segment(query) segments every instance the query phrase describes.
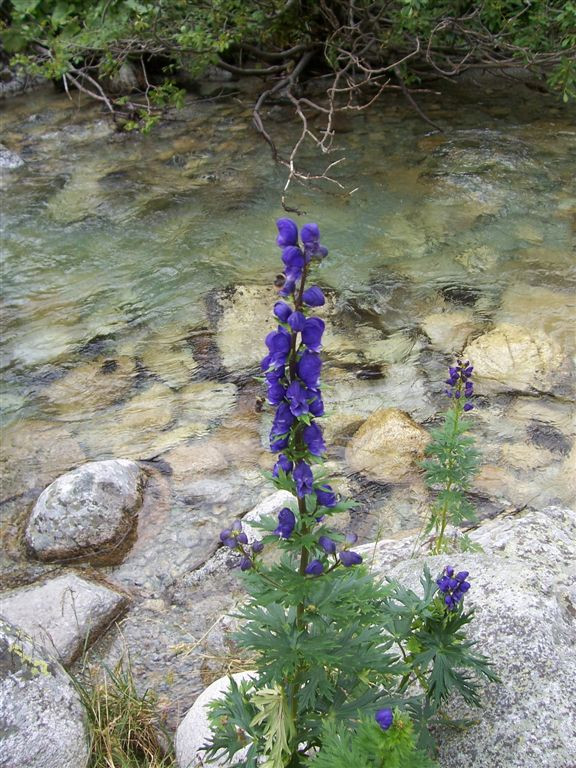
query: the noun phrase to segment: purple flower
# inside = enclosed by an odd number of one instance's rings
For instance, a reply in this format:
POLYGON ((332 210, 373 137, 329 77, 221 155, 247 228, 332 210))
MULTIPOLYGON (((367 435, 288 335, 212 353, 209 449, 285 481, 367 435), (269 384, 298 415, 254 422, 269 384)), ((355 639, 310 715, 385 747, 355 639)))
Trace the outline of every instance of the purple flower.
POLYGON ((293 467, 293 462, 287 458, 284 454, 280 454, 277 461, 274 466, 272 473, 274 477, 279 477, 279 470, 281 470, 287 474, 292 471, 293 467))
POLYGON ((288 387, 286 391, 286 397, 289 403, 290 409, 293 415, 297 417, 308 412, 308 394, 306 389, 297 381, 293 381, 288 387))
POLYGON ((362 556, 355 552, 347 550, 344 550, 339 553, 339 558, 343 566, 350 567, 362 563, 362 556))
POLYGON ((323 506, 328 508, 333 507, 337 504, 337 500, 336 495, 333 491, 330 485, 324 485, 319 488, 316 488, 316 495, 318 503, 323 506))
POLYGON ((314 223, 310 223, 303 226, 301 233, 301 238, 305 247, 305 251, 307 258, 307 262, 311 258, 324 258, 328 253, 328 249, 319 244, 320 234, 318 225, 314 223))
POLYGON ((394 718, 392 710, 388 708, 383 708, 378 710, 375 714, 375 719, 378 724, 384 731, 388 730, 391 726, 394 718))
POLYGON ((295 420, 295 418, 290 408, 290 405, 286 402, 281 402, 278 406, 275 415, 272 428, 273 435, 283 435, 289 431, 295 420))
POLYGON ((466 403, 463 408, 464 411, 467 412, 471 411, 474 407, 471 403, 466 403))
POLYGON ((291 335, 286 329, 279 327, 277 331, 271 331, 266 337, 265 342, 270 352, 270 364, 284 364, 288 357, 291 347, 291 335))
POLYGON ((287 297, 294 293, 295 287, 296 287, 296 283, 295 279, 286 279, 283 286, 279 290, 278 292, 280 296, 287 297))
POLYGON ((279 233, 276 241, 279 247, 284 248, 287 246, 292 246, 297 244, 298 240, 298 228, 293 220, 286 218, 277 219, 276 225, 279 233))
POLYGON ((304 302, 307 306, 316 307, 325 305, 325 298, 323 293, 321 289, 317 286, 312 286, 304 291, 302 298, 304 302))
POLYGON ((306 262, 305 257, 299 247, 295 246, 289 246, 284 249, 282 255, 282 260, 285 266, 285 272, 287 279, 298 280, 301 275, 306 262))
POLYGON ((336 543, 332 539, 324 535, 319 537, 318 542, 319 546, 328 554, 335 554, 336 550, 336 543))
POLYGON ((307 321, 305 317, 300 311, 295 311, 291 313, 288 319, 288 323, 293 331, 298 332, 303 330, 307 321))
POLYGON ((282 322, 286 322, 293 311, 291 307, 287 303, 283 301, 277 301, 274 305, 273 311, 276 318, 282 322))
POLYGON ((302 498, 305 495, 313 493, 313 474, 309 465, 303 461, 299 461, 296 466, 293 472, 293 477, 296 484, 297 495, 302 498))
POLYGON ((253 563, 251 559, 247 556, 243 556, 240 563, 240 568, 242 571, 246 571, 252 568, 253 567, 253 563))
POLYGON ((285 507, 278 514, 278 525, 274 532, 282 538, 287 539, 292 535, 296 522, 295 515, 289 508, 285 507))
POLYGON ((299 377, 309 389, 317 389, 319 385, 319 379, 322 366, 322 362, 320 357, 317 353, 306 350, 302 355, 297 364, 297 373, 299 377))
POLYGON ((319 351, 322 345, 321 340, 326 325, 322 319, 316 317, 312 317, 305 320, 305 323, 302 332, 302 341, 311 351, 319 351))
POLYGON ((268 382, 268 402, 272 405, 277 405, 281 403, 284 398, 286 394, 286 388, 277 380, 273 379, 268 382))
POLYGON ((264 548, 264 544, 262 540, 256 540, 251 544, 252 551, 254 554, 258 554, 262 552, 264 548))
POLYGON ((321 561, 317 559, 313 559, 305 569, 305 574, 317 576, 323 573, 324 569, 324 565, 321 561))
POLYGON ((465 593, 470 589, 470 583, 466 580, 469 574, 467 571, 458 572, 455 576, 453 567, 446 566, 442 574, 436 581, 439 590, 444 596, 444 602, 449 610, 455 609, 465 593))
POLYGON ((324 415, 324 405, 323 400, 321 394, 319 390, 309 391, 309 397, 311 394, 314 398, 309 401, 309 410, 312 415, 316 417, 320 417, 324 415))
POLYGON ((311 454, 318 456, 322 455, 325 451, 326 447, 321 428, 314 422, 305 427, 302 433, 303 440, 311 454))
POLYGON ((230 528, 227 528, 221 531, 220 536, 220 540, 228 547, 232 549, 237 548, 238 544, 247 544, 248 540, 247 536, 242 529, 242 524, 240 520, 236 520, 230 528))
POLYGON ((289 436, 282 436, 271 433, 270 436, 270 450, 274 452, 283 450, 287 448, 289 443, 289 436))

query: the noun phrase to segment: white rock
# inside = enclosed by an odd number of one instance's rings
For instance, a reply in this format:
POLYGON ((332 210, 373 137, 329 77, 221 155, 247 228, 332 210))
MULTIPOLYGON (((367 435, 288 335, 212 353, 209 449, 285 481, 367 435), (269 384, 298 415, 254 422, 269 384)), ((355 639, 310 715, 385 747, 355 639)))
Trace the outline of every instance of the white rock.
MULTIPOLYGON (((229 677, 223 677, 212 683, 196 700, 177 729, 175 741, 175 746, 178 768, 200 768, 206 764, 201 759, 201 749, 208 741, 210 737, 210 730, 208 716, 208 704, 217 699, 229 689, 229 677)), ((231 676, 236 683, 249 679, 255 673, 247 672, 237 673, 231 676)), ((211 766, 227 766, 227 761, 222 758, 210 763, 211 766)), ((241 760, 246 756, 247 748, 236 754, 235 760, 241 760)))

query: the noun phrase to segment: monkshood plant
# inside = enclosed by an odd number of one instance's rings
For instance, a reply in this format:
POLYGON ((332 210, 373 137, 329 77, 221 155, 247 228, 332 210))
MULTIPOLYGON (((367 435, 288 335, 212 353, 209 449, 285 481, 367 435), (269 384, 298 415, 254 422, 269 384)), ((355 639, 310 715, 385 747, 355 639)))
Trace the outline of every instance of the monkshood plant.
POLYGON ((316 224, 305 224, 300 233, 292 219, 280 219, 277 224, 285 278, 273 310, 279 325, 266 338, 268 353, 261 363, 269 403, 275 410, 270 436, 270 450, 279 453, 270 477, 277 488, 289 491, 294 499, 276 517, 261 521, 262 539, 251 542, 238 519, 221 533, 222 544, 238 552, 240 567, 245 573, 248 598, 236 614, 242 620, 235 641, 256 660, 254 673, 238 684, 231 678, 229 692, 210 707, 212 737, 203 754, 208 761, 218 758, 237 768, 351 768, 423 768, 433 766, 428 726, 434 718, 452 719, 444 707, 451 692, 457 692, 470 704, 479 705, 478 679, 496 679, 486 658, 474 652, 464 630, 473 613, 464 609, 463 598, 470 587, 468 574, 447 566, 436 581, 426 569, 421 577, 422 597, 394 582, 375 579, 362 564, 362 556, 354 549, 356 534, 339 535, 329 524, 333 516, 355 505, 337 497, 322 465, 326 448, 319 420, 325 412, 320 384, 323 320, 312 313, 326 301, 319 285, 306 286, 313 266, 327 255, 316 224))
MULTIPOLYGON (((474 386, 472 380, 473 368, 468 361, 457 360, 456 365, 449 367, 449 376, 445 383, 449 387, 444 391, 450 399, 450 405, 445 414, 441 427, 431 431, 432 440, 425 451, 428 457, 422 464, 426 483, 430 489, 440 489, 431 508, 424 534, 433 533, 432 553, 437 554, 448 551, 453 545, 445 536, 448 523, 457 526, 465 521, 474 522, 476 517, 474 508, 465 495, 478 468, 479 455, 474 446, 474 439, 470 434, 472 423, 466 416, 474 407, 471 401, 474 393, 474 386)), ((467 537, 462 536, 458 542, 461 549, 470 549, 474 547, 467 537)))

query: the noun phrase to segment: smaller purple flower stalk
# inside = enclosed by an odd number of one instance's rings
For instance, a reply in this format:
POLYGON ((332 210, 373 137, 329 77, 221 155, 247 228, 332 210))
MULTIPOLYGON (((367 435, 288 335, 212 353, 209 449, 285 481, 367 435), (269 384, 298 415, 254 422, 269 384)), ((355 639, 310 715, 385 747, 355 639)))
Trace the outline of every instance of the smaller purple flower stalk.
POLYGON ((377 723, 383 731, 387 730, 392 726, 394 718, 393 711, 389 708, 383 708, 376 711, 375 715, 375 719, 377 723))
POLYGON ((449 610, 454 610, 459 602, 472 585, 466 580, 470 572, 464 571, 454 574, 454 568, 450 566, 446 566, 441 575, 436 581, 439 590, 444 596, 444 602, 449 610))
POLYGON ((243 552, 243 545, 248 545, 248 539, 246 534, 242 529, 242 521, 236 520, 230 528, 227 528, 221 531, 220 536, 220 541, 226 546, 232 549, 238 549, 243 552))
POLYGON ((473 404, 469 402, 473 395, 474 389, 473 383, 471 379, 473 371, 473 366, 467 361, 458 360, 455 366, 449 367, 449 377, 445 383, 450 387, 445 391, 449 397, 464 402, 463 411, 467 412, 473 409, 473 404))

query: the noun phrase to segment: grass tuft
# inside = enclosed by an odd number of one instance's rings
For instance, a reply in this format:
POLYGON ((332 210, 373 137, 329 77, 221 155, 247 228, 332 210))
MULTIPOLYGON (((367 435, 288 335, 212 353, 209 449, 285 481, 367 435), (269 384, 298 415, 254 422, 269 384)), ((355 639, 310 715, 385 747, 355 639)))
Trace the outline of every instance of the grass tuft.
POLYGON ((137 692, 129 661, 121 660, 114 670, 101 670, 95 667, 85 668, 81 676, 72 679, 86 710, 91 743, 89 768, 176 768, 175 756, 161 723, 155 694, 147 690, 142 696, 137 692))

